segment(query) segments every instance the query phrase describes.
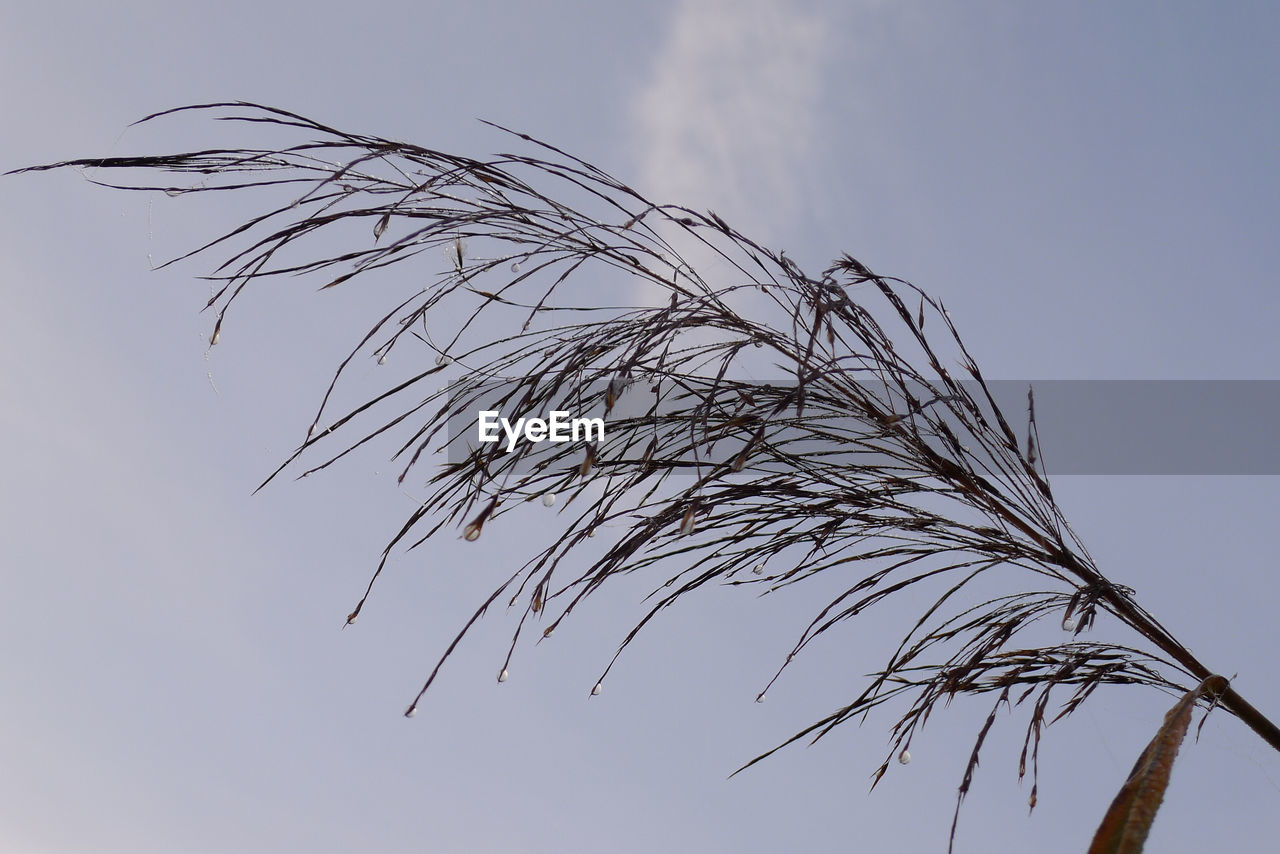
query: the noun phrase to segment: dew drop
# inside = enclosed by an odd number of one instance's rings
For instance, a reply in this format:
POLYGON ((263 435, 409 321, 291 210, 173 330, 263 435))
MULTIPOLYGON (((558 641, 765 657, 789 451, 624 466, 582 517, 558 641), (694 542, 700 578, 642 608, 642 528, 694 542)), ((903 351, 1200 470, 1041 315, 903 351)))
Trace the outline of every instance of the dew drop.
POLYGON ((598 696, 602 691, 602 684, 598 682, 592 687, 591 694, 594 696, 598 696))
POLYGON ((387 356, 388 355, 384 354, 379 357, 378 362, 377 360, 378 365, 385 365, 387 361, 387 356))
POLYGON ((544 638, 549 638, 553 636, 555 629, 554 625, 549 626, 544 630, 543 635, 544 638))
POLYGON ((590 539, 596 536, 596 532, 595 528, 588 529, 587 535, 590 539))
POLYGON ((1062 622, 1062 629, 1067 632, 1071 632, 1075 630, 1077 623, 1072 617, 1065 617, 1062 622))
POLYGON ((346 621, 346 625, 352 625, 356 623, 358 618, 358 614, 353 613, 348 616, 346 621))
POLYGON ((436 361, 436 366, 447 366, 453 364, 453 359, 445 353, 442 353, 437 356, 436 361))
POLYGON ((755 702, 758 703, 763 703, 766 698, 766 694, 763 692, 756 697, 755 702))
POLYGON ((481 534, 482 525, 477 523, 473 522, 464 529, 463 537, 465 541, 472 542, 477 541, 481 534))
POLYGON ((521 268, 519 262, 513 262, 510 266, 511 272, 515 273, 519 273, 521 268))
POLYGON ((416 706, 411 706, 406 709, 404 716, 410 718, 414 717, 417 711, 416 706))
POLYGON ((685 511, 680 528, 681 535, 687 535, 693 532, 695 527, 697 505, 692 505, 685 511))
POLYGON ((765 563, 761 563, 756 565, 753 569, 753 573, 757 575, 763 575, 765 568, 765 563))
POLYGON ((556 501, 556 493, 546 493, 542 495, 541 501, 544 507, 553 507, 556 501))
POLYGON ((509 676, 508 670, 503 668, 498 675, 497 680, 500 683, 506 682, 509 676))
POLYGON ((219 343, 220 337, 220 328, 216 328, 209 339, 209 343, 210 347, 215 346, 219 343))
POLYGON ((906 765, 910 763, 912 758, 909 750, 904 748, 900 753, 898 757, 898 762, 903 765, 906 765))

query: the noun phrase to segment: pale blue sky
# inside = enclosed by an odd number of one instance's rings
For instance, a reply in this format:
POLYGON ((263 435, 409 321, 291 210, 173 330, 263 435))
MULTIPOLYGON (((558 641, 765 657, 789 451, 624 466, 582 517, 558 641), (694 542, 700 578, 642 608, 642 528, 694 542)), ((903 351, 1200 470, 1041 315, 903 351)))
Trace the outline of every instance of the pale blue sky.
MULTIPOLYGON (((899 612, 884 611, 814 650, 760 705, 752 703, 822 592, 765 603, 732 589, 671 613, 588 703, 590 684, 635 616, 644 586, 620 586, 548 642, 521 655, 507 685, 494 685, 510 625, 497 617, 464 648, 414 720, 399 716, 437 654, 510 560, 510 541, 453 542, 395 561, 356 628, 338 630, 409 503, 373 456, 323 477, 248 494, 300 437, 349 335, 360 296, 286 287, 249 297, 206 361, 205 266, 150 273, 148 259, 184 248, 251 209, 248 200, 147 199, 93 188, 71 173, 0 180, 0 499, 6 614, 0 625, 0 849, 16 852, 554 852, 943 850, 958 779, 987 704, 957 702, 913 744, 914 761, 866 794, 892 719, 886 714, 726 781, 727 772, 850 696, 886 653, 899 612)), ((183 103, 240 98, 276 104, 338 126, 481 156, 510 143, 474 120, 478 116, 528 131, 597 162, 648 194, 715 211, 814 268, 847 249, 877 270, 909 278, 944 299, 987 375, 1000 378, 1278 378, 1276 269, 1280 268, 1276 13, 1271 5, 751 3, 189 4, 0 3, 0 168, 200 141, 123 129, 144 114, 183 103)), ((1100 565, 1262 710, 1280 716, 1273 539, 1276 478, 1060 478, 1055 489, 1100 565)), ((1103 810, 1170 701, 1153 692, 1111 691, 1046 736, 1036 813, 1015 781, 1021 716, 996 729, 961 820, 957 851, 1082 852, 1103 810)), ((1270 850, 1280 831, 1280 760, 1221 713, 1182 757, 1150 844, 1155 851, 1270 850)))

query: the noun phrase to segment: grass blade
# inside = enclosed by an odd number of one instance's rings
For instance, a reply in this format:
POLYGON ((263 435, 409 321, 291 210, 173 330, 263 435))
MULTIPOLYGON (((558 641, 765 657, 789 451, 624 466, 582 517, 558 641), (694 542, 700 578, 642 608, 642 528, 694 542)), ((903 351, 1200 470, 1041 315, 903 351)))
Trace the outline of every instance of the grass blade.
POLYGON ((1215 675, 1207 678, 1181 698, 1167 714, 1158 732, 1140 756, 1126 781, 1113 801, 1096 833, 1088 854, 1137 854, 1142 850, 1169 782, 1172 766, 1189 725, 1193 708, 1201 698, 1207 696, 1215 698, 1225 690, 1228 683, 1224 677, 1215 675))

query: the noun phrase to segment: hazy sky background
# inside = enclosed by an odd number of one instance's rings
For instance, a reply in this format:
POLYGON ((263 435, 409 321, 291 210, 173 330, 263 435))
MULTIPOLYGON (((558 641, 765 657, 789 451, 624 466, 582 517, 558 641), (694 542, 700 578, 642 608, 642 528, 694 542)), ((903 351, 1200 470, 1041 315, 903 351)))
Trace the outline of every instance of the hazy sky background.
MULTIPOLYGON (((621 585, 514 664, 508 684, 494 684, 512 623, 497 613, 462 650, 412 721, 400 714, 459 624, 511 565, 521 531, 471 545, 448 538, 393 562, 356 628, 338 630, 410 504, 376 453, 321 477, 249 493, 299 440, 365 306, 360 297, 287 282, 248 297, 207 359, 206 263, 151 273, 149 266, 255 211, 251 199, 154 199, 99 189, 70 173, 0 178, 0 507, 5 609, 0 642, 0 849, 22 854, 312 851, 564 852, 943 851, 956 789, 987 702, 958 701, 929 722, 906 768, 898 767, 868 796, 869 776, 886 752, 887 713, 725 781, 730 770, 854 695, 887 653, 906 611, 885 610, 819 644, 758 706, 751 702, 821 599, 817 588, 774 603, 731 588, 672 611, 612 674, 605 694, 587 701, 593 679, 640 610, 645 585, 621 585)), ((1280 208, 1276 46, 1280 15, 1271 4, 770 3, 660 2, 653 4, 0 3, 0 170, 65 158, 200 147, 200 128, 124 132, 129 122, 170 105, 237 98, 279 105, 331 124, 478 156, 511 146, 478 116, 541 136, 600 164, 649 195, 715 211, 814 270, 846 249, 877 270, 911 279, 943 299, 989 377, 1276 379, 1280 208)), ((1101 566, 1263 711, 1280 716, 1274 534, 1279 480, 1259 477, 1059 478, 1056 493, 1101 566)), ((1104 690, 1072 719, 1049 730, 1042 752, 1039 805, 1031 818, 1015 774, 1025 716, 999 721, 961 817, 957 851, 1083 852, 1102 812, 1171 701, 1156 692, 1104 690)), ((1280 831, 1280 757, 1222 713, 1181 757, 1149 847, 1164 852, 1272 850, 1280 831)), ((1123 639, 1105 622, 1095 636, 1123 639)))

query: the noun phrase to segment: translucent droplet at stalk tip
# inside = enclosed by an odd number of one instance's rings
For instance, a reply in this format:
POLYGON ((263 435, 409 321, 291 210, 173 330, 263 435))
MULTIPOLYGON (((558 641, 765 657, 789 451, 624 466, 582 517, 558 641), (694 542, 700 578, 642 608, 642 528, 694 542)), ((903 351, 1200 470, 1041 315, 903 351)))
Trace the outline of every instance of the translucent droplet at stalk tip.
POLYGON ((407 718, 411 718, 415 716, 417 711, 416 706, 411 706, 406 709, 404 716, 407 718))
POLYGON ((513 262, 510 266, 511 272, 515 273, 519 273, 521 268, 519 262, 513 262))
POLYGON ((758 703, 763 703, 766 698, 766 694, 763 692, 756 697, 755 702, 758 703))
POLYGON ((602 683, 597 682, 593 687, 591 691, 591 696, 597 696, 601 694, 602 690, 602 683))
POLYGON ((555 493, 545 493, 541 498, 542 505, 546 507, 551 507, 555 505, 557 497, 555 493))
POLYGON ((380 365, 385 365, 387 361, 387 355, 383 354, 378 358, 377 363, 380 365))
POLYGON ((499 683, 503 683, 507 681, 509 676, 508 670, 503 668, 498 675, 497 680, 499 683))
POLYGON ((697 509, 696 505, 688 508, 685 512, 680 527, 680 533, 687 536, 695 530, 697 509))
POLYGON ((451 365, 453 363, 453 359, 448 355, 444 353, 440 353, 436 359, 436 365, 442 367, 451 365))
POLYGON ((900 753, 898 757, 898 762, 903 765, 906 765, 910 763, 912 759, 910 751, 904 748, 900 753))
POLYGON ((753 573, 757 575, 763 575, 765 568, 765 564, 761 563, 756 565, 753 569, 753 573))
POLYGON ((1062 624, 1062 628, 1064 631, 1071 632, 1075 630, 1077 625, 1076 621, 1072 617, 1063 618, 1062 624))

